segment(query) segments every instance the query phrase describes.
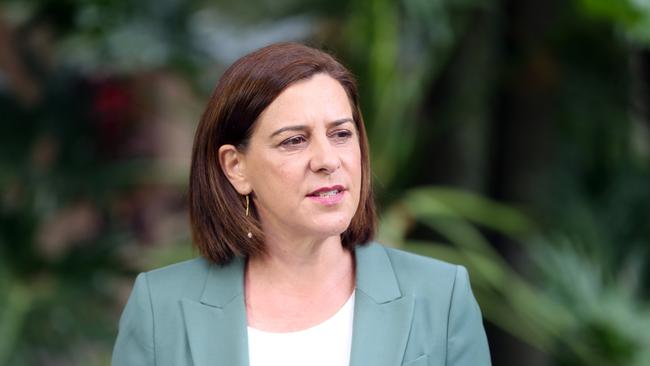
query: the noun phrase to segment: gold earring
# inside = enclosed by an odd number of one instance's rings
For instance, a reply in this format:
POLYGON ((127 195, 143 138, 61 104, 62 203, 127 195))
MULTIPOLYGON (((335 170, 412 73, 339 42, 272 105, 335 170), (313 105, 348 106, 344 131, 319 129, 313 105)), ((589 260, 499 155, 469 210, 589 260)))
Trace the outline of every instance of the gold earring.
MULTIPOLYGON (((245 215, 247 218, 249 215, 249 207, 250 205, 249 196, 248 193, 245 197, 246 202, 245 215)), ((249 239, 252 238, 253 235, 252 234, 249 230, 247 233, 247 236, 249 239)))

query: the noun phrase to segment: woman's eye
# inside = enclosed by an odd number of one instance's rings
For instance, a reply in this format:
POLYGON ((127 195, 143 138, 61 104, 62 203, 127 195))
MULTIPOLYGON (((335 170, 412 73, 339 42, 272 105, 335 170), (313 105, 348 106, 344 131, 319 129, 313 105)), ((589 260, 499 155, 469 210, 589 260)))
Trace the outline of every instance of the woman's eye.
POLYGON ((281 144, 281 145, 287 147, 296 146, 306 142, 306 141, 305 137, 301 136, 295 136, 284 140, 281 144))
POLYGON ((348 130, 337 130, 339 131, 334 131, 331 135, 331 137, 338 141, 343 142, 350 138, 352 136, 352 132, 348 130))

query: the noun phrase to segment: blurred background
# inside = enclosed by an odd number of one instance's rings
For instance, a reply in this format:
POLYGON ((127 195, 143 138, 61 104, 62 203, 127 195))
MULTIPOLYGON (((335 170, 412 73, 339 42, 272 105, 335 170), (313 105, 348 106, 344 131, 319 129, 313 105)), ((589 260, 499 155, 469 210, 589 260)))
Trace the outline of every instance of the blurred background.
POLYGON ((377 196, 381 211, 380 242, 467 266, 484 316, 495 365, 650 365, 650 1, 642 0, 308 0, 207 1, 203 0, 3 0, 0 4, 0 365, 109 365, 119 315, 138 272, 193 257, 186 206, 188 168, 194 130, 212 87, 228 65, 246 53, 275 41, 301 41, 325 49, 339 57, 358 77, 371 144, 377 196))

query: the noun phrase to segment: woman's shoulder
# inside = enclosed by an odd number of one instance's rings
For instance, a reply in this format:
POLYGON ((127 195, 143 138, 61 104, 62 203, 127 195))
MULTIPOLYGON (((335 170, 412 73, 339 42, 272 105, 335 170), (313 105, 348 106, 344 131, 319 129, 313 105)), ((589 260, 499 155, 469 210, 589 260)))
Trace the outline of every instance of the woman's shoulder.
POLYGON ((454 287, 459 285, 458 282, 469 282, 467 271, 463 266, 447 262, 437 259, 416 254, 392 247, 387 247, 377 243, 371 243, 375 250, 381 250, 385 252, 389 260, 396 278, 402 291, 421 293, 432 292, 437 294, 446 293, 451 294, 454 287))
POLYGON ((198 275, 204 275, 209 271, 211 264, 209 261, 202 257, 197 257, 195 258, 171 264, 153 269, 145 272, 147 276, 150 280, 159 281, 173 281, 176 279, 182 279, 186 277, 194 277, 198 275))
POLYGON ((163 297, 167 299, 187 297, 192 298, 198 298, 202 291, 211 266, 210 262, 202 257, 196 258, 176 263, 141 273, 138 277, 146 283, 146 287, 153 302, 164 301, 163 297))
POLYGON ((383 245, 377 242, 371 242, 361 250, 370 252, 383 253, 388 257, 394 270, 406 275, 411 274, 419 275, 426 274, 430 274, 446 276, 454 276, 458 269, 459 265, 451 263, 438 259, 417 254, 397 248, 383 245))
POLYGON ((429 272, 453 274, 457 269, 458 265, 438 259, 417 254, 401 249, 391 247, 383 246, 394 267, 402 267, 406 269, 412 268, 418 271, 425 271, 429 272))
MULTIPOLYGON (((455 365, 490 365, 489 349, 482 323, 481 311, 472 292, 467 270, 462 266, 392 248, 385 247, 374 244, 377 252, 383 251, 388 259, 396 278, 402 297, 414 299, 415 303, 413 317, 411 332, 413 340, 426 350, 431 344, 431 340, 442 339, 446 347, 446 357, 440 359, 443 364, 445 359, 455 365)), ((438 348, 430 348, 428 353, 430 358, 445 352, 438 348)))

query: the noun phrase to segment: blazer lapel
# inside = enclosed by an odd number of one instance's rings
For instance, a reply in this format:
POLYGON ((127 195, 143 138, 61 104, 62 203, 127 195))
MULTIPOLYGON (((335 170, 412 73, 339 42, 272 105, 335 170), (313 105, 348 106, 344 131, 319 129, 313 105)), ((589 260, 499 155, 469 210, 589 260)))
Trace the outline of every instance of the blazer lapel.
POLYGON ((355 366, 371 365, 376 366, 393 366, 401 364, 405 350, 411 325, 414 307, 414 298, 410 296, 403 296, 400 290, 389 258, 384 248, 375 244, 364 247, 358 247, 355 252, 356 258, 356 289, 352 346, 350 365, 355 366))
MULTIPOLYGON (((355 249, 356 269, 356 289, 352 345, 350 366, 393 366, 401 364, 411 326, 414 307, 414 298, 402 295, 390 261, 384 248, 375 244, 355 249)), ((248 351, 247 326, 243 289, 244 259, 236 258, 229 264, 222 267, 214 266, 210 268, 200 302, 184 298, 181 302, 192 358, 195 366, 249 366, 248 351)))
POLYGON ((187 334, 194 366, 216 366, 220 365, 237 366, 248 366, 247 331, 246 313, 243 292, 243 280, 244 262, 241 258, 237 258, 224 267, 211 266, 206 281, 200 302, 188 299, 180 300, 185 320, 187 334))

